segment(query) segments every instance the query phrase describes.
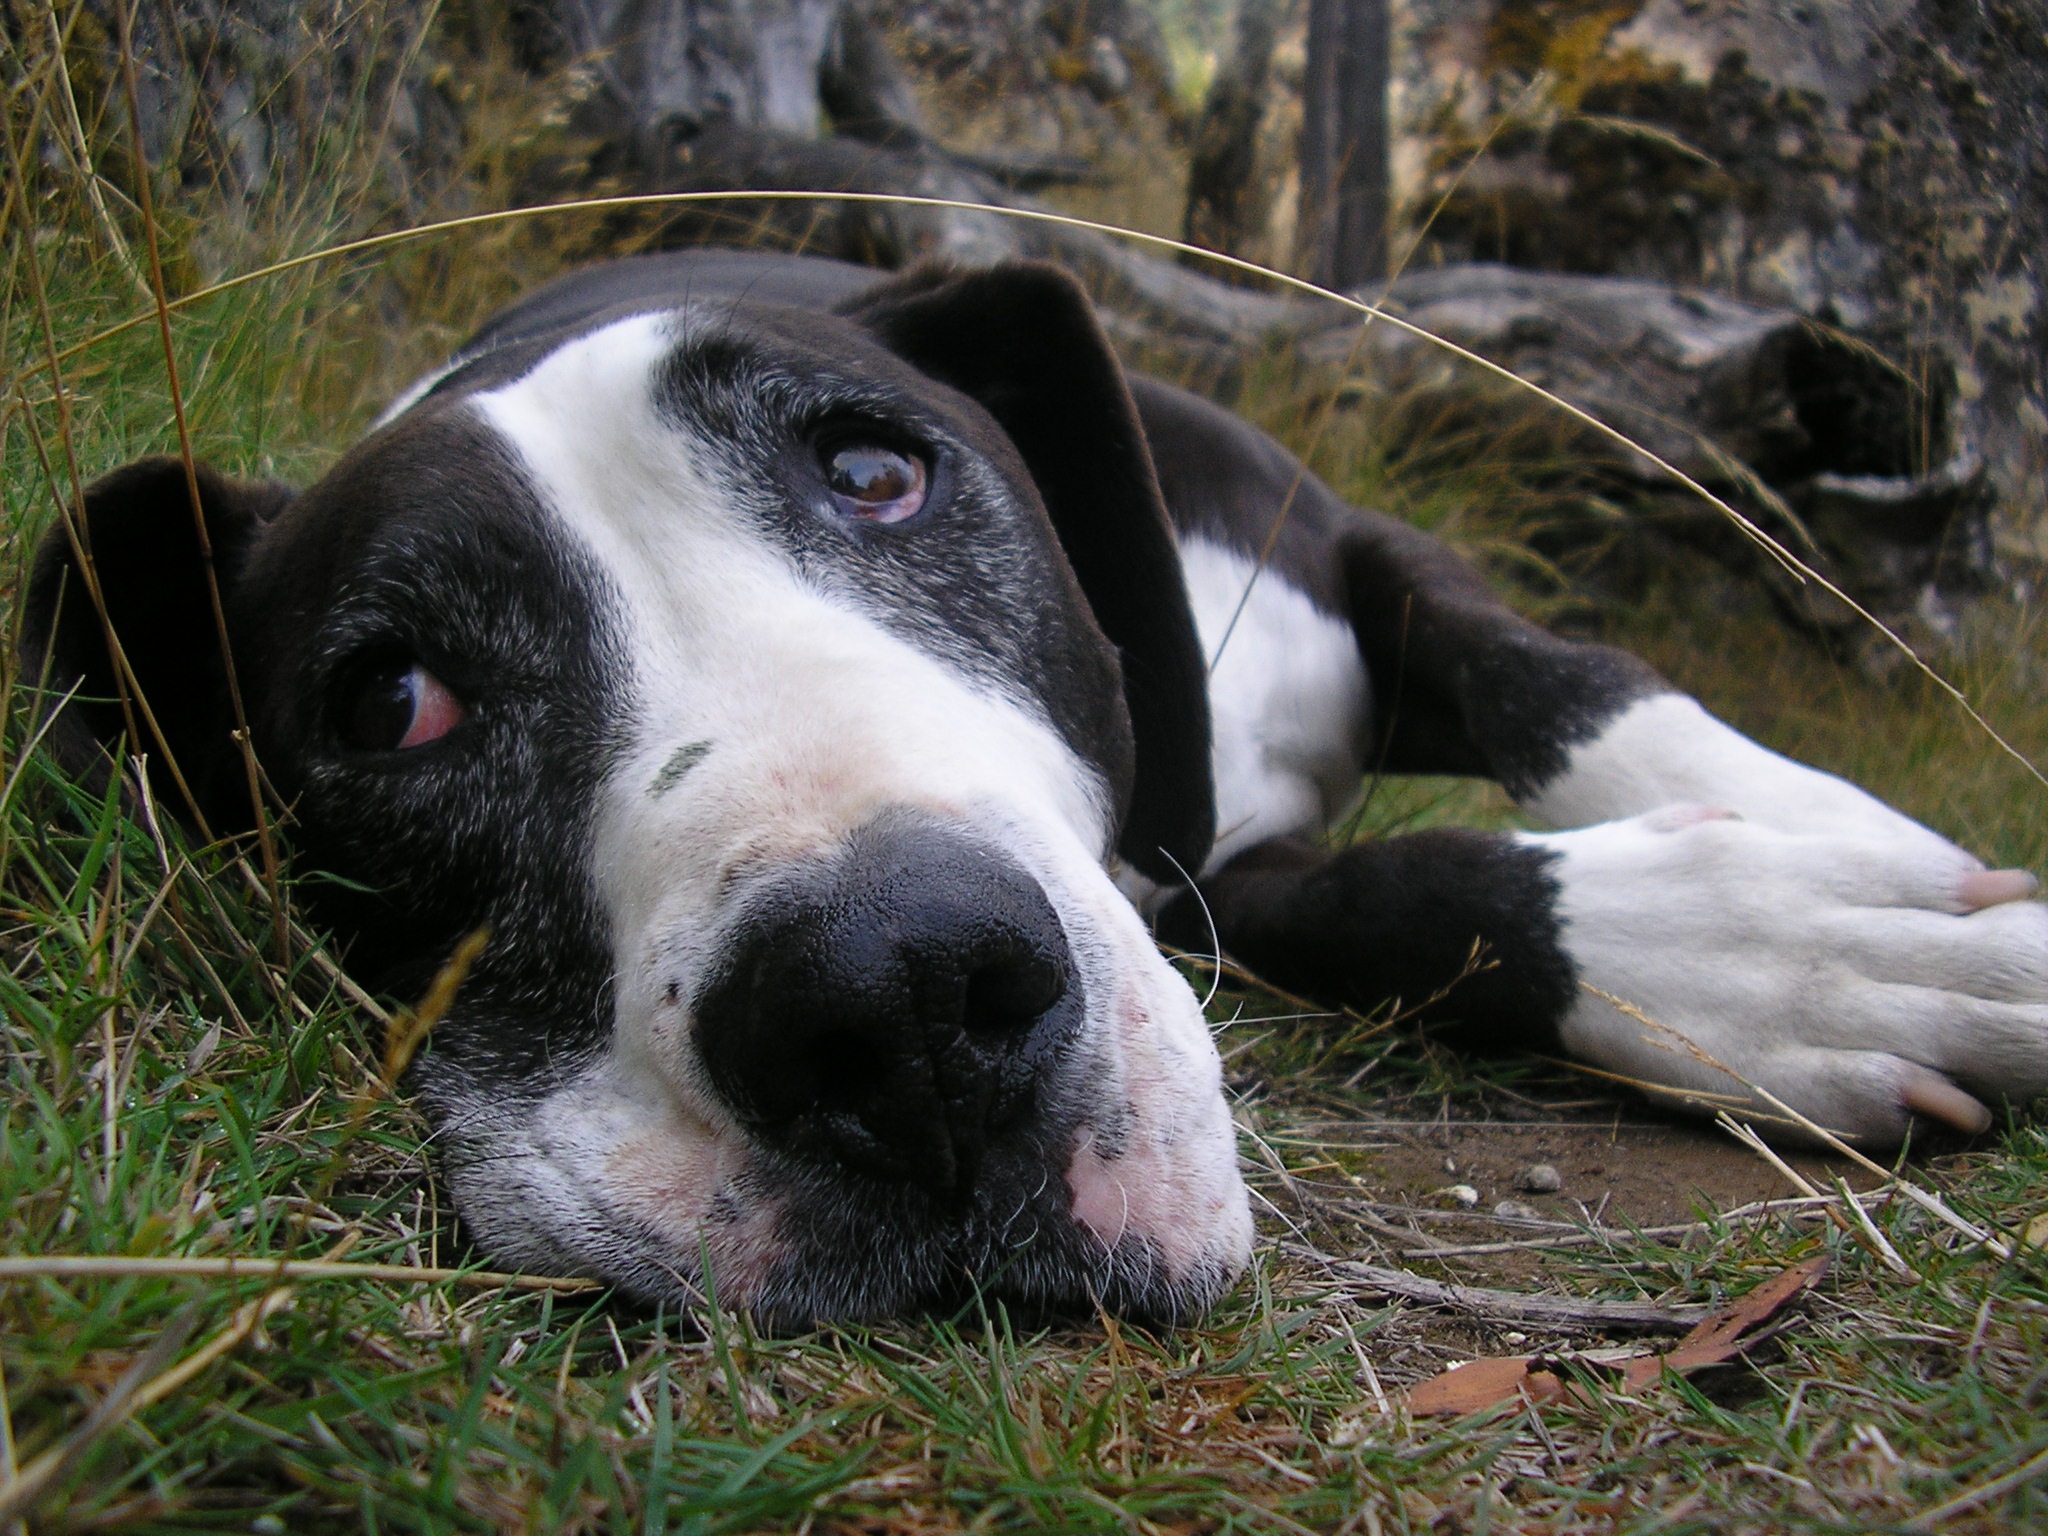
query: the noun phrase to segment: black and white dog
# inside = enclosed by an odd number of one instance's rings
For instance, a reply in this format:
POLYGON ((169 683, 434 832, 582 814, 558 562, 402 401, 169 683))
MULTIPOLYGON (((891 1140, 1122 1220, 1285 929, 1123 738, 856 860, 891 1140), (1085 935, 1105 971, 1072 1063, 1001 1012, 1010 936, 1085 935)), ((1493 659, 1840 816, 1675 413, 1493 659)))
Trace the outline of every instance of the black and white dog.
POLYGON ((699 252, 635 259, 567 277, 499 317, 305 492, 197 473, 205 540, 181 463, 150 459, 104 477, 42 552, 27 599, 28 660, 68 692, 55 739, 80 766, 132 728, 163 796, 216 836, 254 823, 238 707, 269 781, 293 809, 300 867, 342 877, 306 887, 363 974, 398 995, 418 992, 468 932, 491 936, 417 1074, 461 1213, 499 1262, 600 1276, 651 1298, 707 1289, 782 1326, 933 1306, 975 1287, 1021 1301, 1184 1317, 1214 1300, 1246 1263, 1253 1231, 1209 1027, 1142 916, 1192 950, 1219 944, 1277 983, 1337 1003, 1430 999, 1484 956, 1429 1012, 1673 1088, 1747 1099, 1745 1086, 1601 996, 1618 997, 1823 1124, 1891 1144, 1920 1116, 1977 1131, 1991 1101, 2048 1092, 2048 917, 2025 874, 1993 870, 1850 785, 1757 747, 1620 652, 1556 639, 1514 616, 1437 542, 1341 502, 1268 437, 1183 391, 1121 373, 1076 285, 1045 266, 893 276, 796 258, 699 252), (1310 841, 1372 768, 1492 776, 1557 833, 1430 832, 1329 852, 1310 841))

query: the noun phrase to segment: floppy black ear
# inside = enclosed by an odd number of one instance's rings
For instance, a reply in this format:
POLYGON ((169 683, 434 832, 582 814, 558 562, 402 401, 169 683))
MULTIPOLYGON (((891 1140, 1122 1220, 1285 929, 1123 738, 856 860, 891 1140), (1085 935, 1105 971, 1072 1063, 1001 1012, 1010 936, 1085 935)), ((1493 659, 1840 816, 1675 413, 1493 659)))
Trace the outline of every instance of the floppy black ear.
MULTIPOLYGON (((44 538, 31 573, 24 606, 22 650, 26 678, 46 681, 55 696, 77 690, 46 738, 65 768, 88 778, 101 769, 104 751, 133 729, 131 749, 149 756, 152 791, 188 822, 196 812, 216 836, 252 826, 253 813, 234 722, 221 639, 184 464, 172 457, 141 459, 88 486, 80 516, 60 522, 44 538), (115 661, 115 646, 126 660, 126 672, 115 661)), ((252 536, 294 494, 281 484, 232 481, 201 465, 195 473, 216 577, 223 596, 230 592, 252 536)))
POLYGON ((1119 650, 1135 749, 1134 791, 1117 843, 1121 857, 1153 880, 1177 885, 1201 869, 1214 838, 1214 804, 1205 667, 1173 537, 1141 426, 1119 366, 1080 287, 1057 267, 1022 263, 983 271, 924 268, 856 300, 845 312, 919 370, 975 399, 997 420, 1024 459, 1099 627, 1119 650))

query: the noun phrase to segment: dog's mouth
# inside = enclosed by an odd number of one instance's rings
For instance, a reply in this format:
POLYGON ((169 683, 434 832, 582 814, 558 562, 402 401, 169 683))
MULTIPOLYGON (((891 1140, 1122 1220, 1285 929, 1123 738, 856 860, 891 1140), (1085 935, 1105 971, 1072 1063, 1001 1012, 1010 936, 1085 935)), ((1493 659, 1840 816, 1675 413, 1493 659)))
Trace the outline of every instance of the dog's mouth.
MULTIPOLYGON (((450 1114, 446 1169, 464 1217, 490 1252, 531 1270, 597 1276, 646 1301, 717 1305, 749 1311, 758 1326, 774 1331, 953 1310, 982 1298, 1037 1315, 1115 1313, 1163 1323, 1186 1320, 1215 1303, 1245 1265, 1250 1232, 1229 1119, 1212 1087, 1207 1115, 1198 1092, 1103 1106, 1081 1095, 1096 1070, 1120 1094, 1124 1072, 1103 1061, 1077 1068, 1052 1111, 983 1139, 972 1161, 956 1156, 950 1178, 904 1176, 894 1168, 825 1157, 804 1140, 777 1144, 705 1125, 609 1059, 540 1104, 450 1114)), ((444 1078, 436 1109, 455 1107, 444 1078)))

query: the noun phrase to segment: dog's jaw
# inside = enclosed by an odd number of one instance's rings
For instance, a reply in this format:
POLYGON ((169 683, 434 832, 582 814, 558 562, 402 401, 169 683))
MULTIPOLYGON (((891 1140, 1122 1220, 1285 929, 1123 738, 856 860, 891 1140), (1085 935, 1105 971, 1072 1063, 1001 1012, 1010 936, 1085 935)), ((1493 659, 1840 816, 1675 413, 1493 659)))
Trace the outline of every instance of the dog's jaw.
POLYGON ((689 320, 643 315, 563 346, 520 380, 476 397, 470 407, 515 453, 539 501, 600 577, 627 701, 592 822, 591 891, 612 944, 611 1033, 598 1052, 538 1090, 507 1095, 446 1063, 425 1069, 458 1204, 491 1251, 535 1266, 598 1274, 646 1296, 712 1295, 781 1324, 895 1313, 955 1297, 971 1286, 1031 1302, 1185 1317, 1212 1302, 1248 1261, 1250 1221, 1215 1049, 1195 1001, 1101 867, 1112 836, 1111 791, 1054 727, 1032 687, 964 668, 902 623, 886 623, 843 583, 774 542, 767 493, 661 400, 661 382, 689 320), (715 974, 754 893, 784 870, 827 857, 887 815, 914 815, 999 851, 1043 891, 1065 933, 1085 1018, 1056 1068, 1044 1074, 1031 1128, 1004 1145, 972 1187, 941 1199, 764 1145, 706 1071, 695 1002, 715 974))

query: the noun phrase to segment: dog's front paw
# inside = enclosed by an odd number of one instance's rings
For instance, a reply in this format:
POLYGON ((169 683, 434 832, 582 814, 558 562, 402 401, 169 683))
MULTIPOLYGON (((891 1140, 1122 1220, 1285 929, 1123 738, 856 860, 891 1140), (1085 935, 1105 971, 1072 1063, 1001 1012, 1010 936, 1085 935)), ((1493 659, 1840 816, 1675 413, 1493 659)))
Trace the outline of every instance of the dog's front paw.
POLYGON ((1912 834, 1784 831, 1715 807, 1679 805, 1579 830, 1528 838, 1555 853, 1563 944, 1577 968, 1583 991, 1562 1024, 1563 1041, 1572 1054, 1630 1078, 1699 1096, 1692 1106, 1709 1111, 1732 1100, 1767 1117, 1776 1113, 1751 1087, 1767 1091, 1823 1127, 1877 1145, 1903 1139, 1917 1113, 1973 1133, 1990 1124, 1984 1101, 2025 1101, 2048 1092, 2048 906, 2028 900, 2035 882, 2020 871, 1993 871, 1917 824, 1897 818, 1912 834))

